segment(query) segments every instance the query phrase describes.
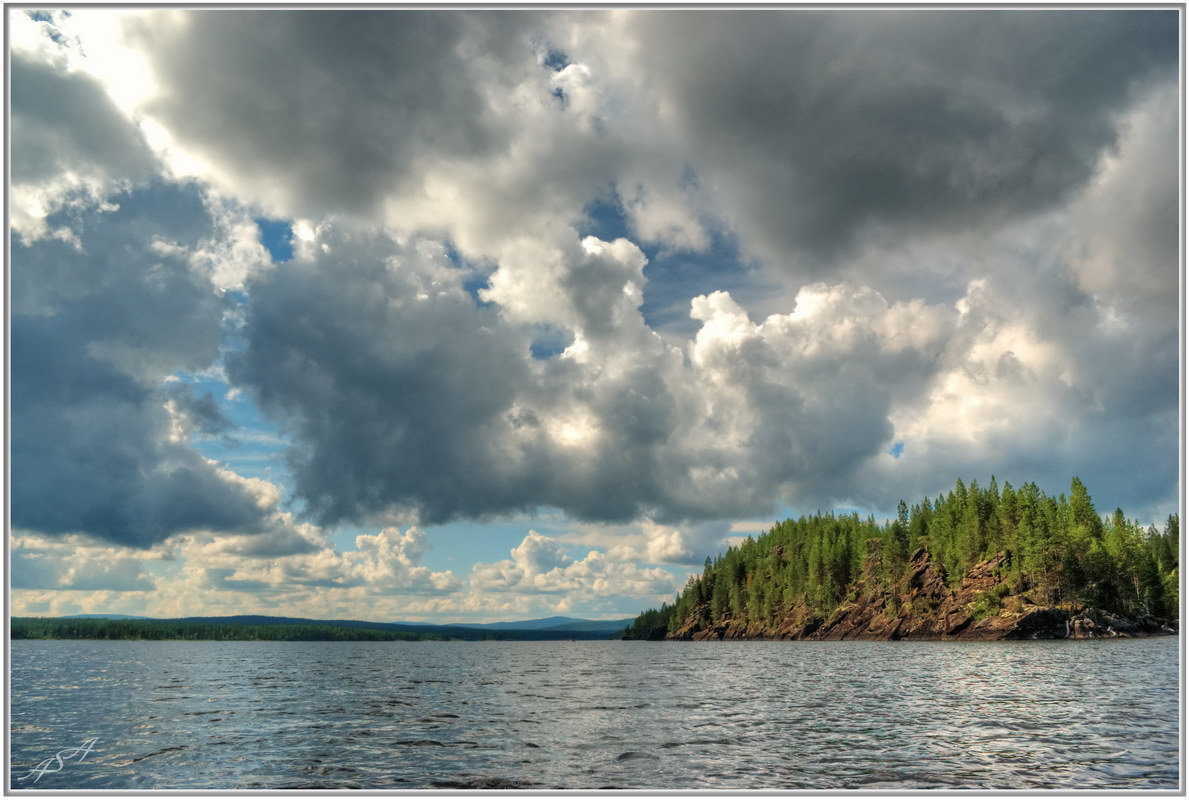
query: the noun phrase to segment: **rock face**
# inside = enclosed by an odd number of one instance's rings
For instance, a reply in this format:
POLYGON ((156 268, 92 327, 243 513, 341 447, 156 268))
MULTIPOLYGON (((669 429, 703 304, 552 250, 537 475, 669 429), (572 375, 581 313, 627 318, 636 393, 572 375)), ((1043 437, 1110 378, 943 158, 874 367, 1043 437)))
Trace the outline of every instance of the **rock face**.
POLYGON ((886 586, 866 572, 859 584, 863 588, 823 619, 804 606, 795 607, 775 626, 765 627, 729 620, 707 628, 699 625, 697 612, 678 629, 664 638, 683 640, 763 639, 824 640, 985 640, 1092 638, 1176 634, 1176 629, 1149 621, 1124 619, 1096 609, 1078 606, 1048 607, 1037 605, 1025 594, 1013 594, 999 577, 1005 558, 1001 554, 975 565, 956 588, 950 587, 941 569, 923 549, 912 554, 905 578, 894 586, 886 586))

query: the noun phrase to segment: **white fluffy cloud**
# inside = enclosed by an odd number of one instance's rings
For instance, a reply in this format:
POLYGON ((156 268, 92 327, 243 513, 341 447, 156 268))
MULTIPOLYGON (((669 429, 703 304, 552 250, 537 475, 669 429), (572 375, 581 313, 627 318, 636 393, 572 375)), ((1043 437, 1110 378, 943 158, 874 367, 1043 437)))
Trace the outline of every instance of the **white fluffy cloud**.
POLYGON ((567 594, 580 599, 592 596, 623 595, 637 597, 649 597, 668 593, 676 589, 672 576, 660 568, 644 568, 612 559, 602 552, 592 550, 582 559, 573 559, 565 553, 559 542, 530 530, 521 544, 511 551, 512 559, 475 565, 469 578, 472 589, 481 592, 509 592, 519 594, 567 594))
MULTIPOLYGON (((11 538, 12 576, 12 589, 17 590, 69 590, 81 592, 135 592, 150 591, 155 588, 155 579, 143 570, 147 561, 142 554, 83 539, 60 542, 18 532, 11 538)), ((154 561, 162 555, 158 552, 150 556, 154 561)))

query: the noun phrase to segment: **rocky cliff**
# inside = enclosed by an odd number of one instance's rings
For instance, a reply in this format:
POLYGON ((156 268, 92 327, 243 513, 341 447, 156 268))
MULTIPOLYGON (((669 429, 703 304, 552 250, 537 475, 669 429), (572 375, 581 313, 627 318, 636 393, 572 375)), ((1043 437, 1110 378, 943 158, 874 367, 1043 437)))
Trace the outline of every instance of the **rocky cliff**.
POLYGON ((653 638, 688 640, 755 639, 832 640, 985 640, 1097 638, 1175 634, 1176 629, 1153 621, 1127 619, 1081 605, 1048 607, 1036 604, 1026 593, 1014 593, 1000 580, 1003 554, 976 564, 954 589, 940 568, 922 548, 913 554, 904 578, 893 587, 873 578, 868 569, 846 602, 824 618, 801 606, 790 609, 776 625, 765 627, 728 621, 708 627, 699 623, 701 609, 695 609, 674 633, 655 632, 653 638))

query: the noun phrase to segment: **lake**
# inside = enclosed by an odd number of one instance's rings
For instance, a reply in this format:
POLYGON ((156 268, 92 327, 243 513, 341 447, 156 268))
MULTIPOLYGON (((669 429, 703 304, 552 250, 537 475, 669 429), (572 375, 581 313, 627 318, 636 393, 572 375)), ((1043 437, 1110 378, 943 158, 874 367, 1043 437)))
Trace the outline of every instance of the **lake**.
POLYGON ((15 789, 531 788, 742 789, 1178 789, 1178 638, 980 643, 864 642, 265 642, 11 641, 11 786, 15 789))

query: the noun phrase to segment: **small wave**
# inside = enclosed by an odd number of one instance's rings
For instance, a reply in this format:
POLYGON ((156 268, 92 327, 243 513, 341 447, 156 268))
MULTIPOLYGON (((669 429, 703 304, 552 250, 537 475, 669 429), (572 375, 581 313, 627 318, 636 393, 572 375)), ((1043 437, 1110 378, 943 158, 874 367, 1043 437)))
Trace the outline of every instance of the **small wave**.
POLYGON ((352 772, 356 772, 355 768, 344 766, 327 766, 319 767, 312 766, 304 768, 305 771, 315 775, 324 776, 328 776, 337 773, 352 772))
POLYGON ((480 789, 495 790, 526 789, 540 788, 542 784, 529 781, 487 777, 463 780, 442 780, 432 781, 429 785, 435 788, 456 789, 480 789))
POLYGON ((163 748, 145 755, 127 760, 112 762, 112 766, 125 766, 145 760, 152 757, 166 753, 185 749, 187 745, 180 745, 163 748))

